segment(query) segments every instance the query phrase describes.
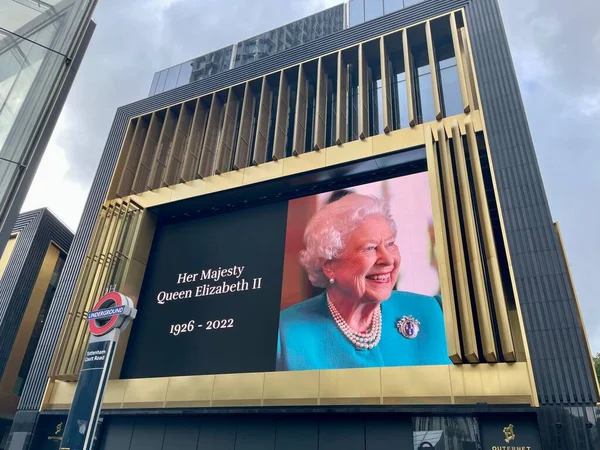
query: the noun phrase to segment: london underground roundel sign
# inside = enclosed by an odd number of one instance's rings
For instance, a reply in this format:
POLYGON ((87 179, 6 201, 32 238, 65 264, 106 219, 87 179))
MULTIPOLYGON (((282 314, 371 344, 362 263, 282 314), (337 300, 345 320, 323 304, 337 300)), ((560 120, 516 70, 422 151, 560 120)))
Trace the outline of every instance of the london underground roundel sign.
POLYGON ((106 294, 96 303, 92 310, 88 312, 87 317, 89 329, 92 334, 96 336, 102 336, 117 328, 124 329, 135 316, 137 312, 130 298, 117 292, 113 291, 106 294))

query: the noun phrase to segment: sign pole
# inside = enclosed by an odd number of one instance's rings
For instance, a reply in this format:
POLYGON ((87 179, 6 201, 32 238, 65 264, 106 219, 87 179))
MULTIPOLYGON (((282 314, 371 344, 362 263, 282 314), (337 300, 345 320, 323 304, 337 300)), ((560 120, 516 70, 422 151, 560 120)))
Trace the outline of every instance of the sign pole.
POLYGON ((59 450, 88 450, 92 448, 105 388, 109 377, 115 352, 120 334, 136 316, 137 311, 133 306, 131 299, 117 292, 110 292, 98 301, 92 311, 88 312, 87 318, 91 336, 86 350, 73 401, 69 412, 59 450))

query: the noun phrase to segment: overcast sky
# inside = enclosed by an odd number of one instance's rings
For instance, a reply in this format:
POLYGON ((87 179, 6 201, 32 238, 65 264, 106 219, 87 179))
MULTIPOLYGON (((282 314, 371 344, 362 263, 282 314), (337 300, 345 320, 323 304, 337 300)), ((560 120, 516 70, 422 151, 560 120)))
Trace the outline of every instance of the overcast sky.
MULTIPOLYGON (((336 4, 340 0, 99 0, 94 16, 97 28, 24 206, 23 211, 47 206, 72 228, 76 228, 103 148, 117 108, 147 96, 154 72, 271 29, 336 4)), ((560 224, 593 352, 600 352, 600 302, 597 298, 595 281, 600 279, 600 237, 600 203, 598 191, 600 176, 600 81, 600 4, 595 0, 500 0, 503 16, 553 217, 560 224)))

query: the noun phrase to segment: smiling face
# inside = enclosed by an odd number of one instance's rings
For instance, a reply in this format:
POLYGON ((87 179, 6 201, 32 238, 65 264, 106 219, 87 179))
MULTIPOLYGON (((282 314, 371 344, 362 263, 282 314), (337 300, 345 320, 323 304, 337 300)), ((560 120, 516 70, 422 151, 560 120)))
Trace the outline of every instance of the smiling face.
POLYGON ((366 218, 349 236, 343 253, 339 258, 326 262, 323 268, 325 275, 329 278, 333 278, 336 282, 329 288, 337 290, 346 297, 358 302, 377 303, 387 300, 390 296, 391 292, 397 281, 401 259, 399 250, 395 242, 395 234, 386 218, 379 215, 373 215, 366 218))

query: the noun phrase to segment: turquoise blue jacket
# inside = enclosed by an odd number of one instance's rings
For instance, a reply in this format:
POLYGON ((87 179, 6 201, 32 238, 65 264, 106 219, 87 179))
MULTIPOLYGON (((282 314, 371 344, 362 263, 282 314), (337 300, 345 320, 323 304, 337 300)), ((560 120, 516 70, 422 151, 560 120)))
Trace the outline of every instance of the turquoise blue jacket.
POLYGON ((451 364, 447 352, 443 315, 440 304, 436 298, 408 292, 393 291, 391 297, 382 304, 382 324, 381 339, 378 345, 371 350, 357 349, 350 343, 337 326, 329 312, 325 293, 294 305, 282 311, 280 317, 277 358, 277 370, 308 370, 400 366, 451 364), (396 323, 405 316, 411 316, 420 322, 418 335, 411 339, 404 337, 398 330, 396 323))

